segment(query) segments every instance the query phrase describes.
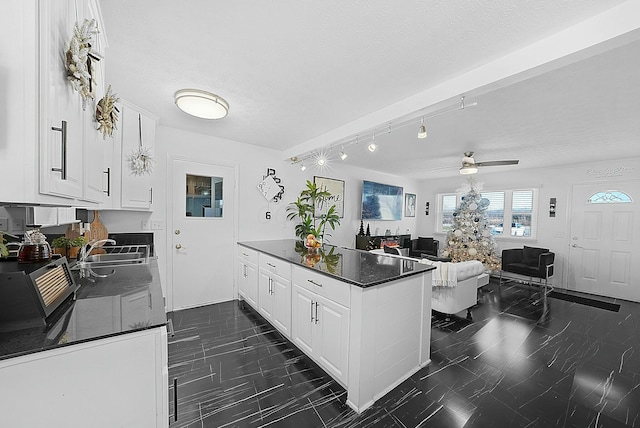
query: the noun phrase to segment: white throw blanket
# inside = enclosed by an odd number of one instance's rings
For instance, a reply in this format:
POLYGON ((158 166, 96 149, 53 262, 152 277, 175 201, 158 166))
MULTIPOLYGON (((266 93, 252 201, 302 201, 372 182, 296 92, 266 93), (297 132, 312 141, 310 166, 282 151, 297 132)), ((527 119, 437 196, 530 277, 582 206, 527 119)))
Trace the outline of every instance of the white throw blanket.
POLYGON ((436 267, 432 272, 432 287, 455 287, 457 284, 457 271, 455 263, 431 261, 427 259, 421 259, 420 263, 436 267))

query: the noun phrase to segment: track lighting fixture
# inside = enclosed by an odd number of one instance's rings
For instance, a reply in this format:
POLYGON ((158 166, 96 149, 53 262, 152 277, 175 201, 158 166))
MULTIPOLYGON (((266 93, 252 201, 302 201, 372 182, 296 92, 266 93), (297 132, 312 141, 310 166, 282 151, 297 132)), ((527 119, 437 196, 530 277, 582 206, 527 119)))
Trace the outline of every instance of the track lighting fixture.
POLYGON ((301 172, 302 171, 305 171, 306 169, 306 167, 303 162, 300 167, 301 172))
POLYGON ((375 134, 374 132, 372 143, 368 145, 368 149, 370 152, 374 152, 377 148, 377 147, 375 143, 375 134))
POLYGON ((317 160, 317 165, 319 166, 323 166, 325 163, 325 159, 323 157, 319 157, 317 160))
POLYGON ((423 139, 427 137, 427 132, 426 128, 424 124, 424 117, 422 117, 421 121, 421 125, 419 128, 419 130, 417 136, 419 139, 423 139))
POLYGON ((339 156, 340 156, 341 160, 345 161, 348 156, 344 151, 344 145, 342 145, 342 149, 339 156))

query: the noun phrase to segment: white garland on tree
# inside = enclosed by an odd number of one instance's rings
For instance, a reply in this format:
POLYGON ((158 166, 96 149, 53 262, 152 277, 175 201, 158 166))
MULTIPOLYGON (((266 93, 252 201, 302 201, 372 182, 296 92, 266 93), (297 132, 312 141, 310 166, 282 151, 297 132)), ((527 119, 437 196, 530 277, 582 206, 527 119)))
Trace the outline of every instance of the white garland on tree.
POLYGON ((453 215, 454 216, 452 228, 448 233, 445 242, 445 248, 442 253, 442 257, 449 257, 455 262, 474 260, 480 260, 487 271, 499 271, 501 262, 496 253, 496 245, 487 221, 487 209, 490 203, 488 199, 482 198, 479 192, 482 188, 481 184, 476 183, 472 177, 457 191, 466 192, 453 215))
POLYGON ((92 66, 89 57, 91 46, 92 37, 97 33, 97 25, 95 19, 85 19, 81 27, 77 22, 74 24, 73 33, 66 56, 66 60, 67 78, 70 82, 75 90, 79 92, 83 102, 83 109, 85 108, 87 99, 94 99, 94 94, 91 86, 92 70, 92 66))

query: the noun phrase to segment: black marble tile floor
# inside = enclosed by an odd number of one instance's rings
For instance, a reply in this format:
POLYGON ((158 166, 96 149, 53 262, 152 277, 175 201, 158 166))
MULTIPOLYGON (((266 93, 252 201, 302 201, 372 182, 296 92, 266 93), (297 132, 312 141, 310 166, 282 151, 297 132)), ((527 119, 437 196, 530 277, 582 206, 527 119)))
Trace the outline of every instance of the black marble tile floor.
POLYGON ((173 394, 173 379, 178 378, 178 420, 174 422, 175 406, 170 399, 171 427, 463 427, 467 428, 486 427, 640 427, 640 304, 603 298, 598 299, 622 305, 618 313, 549 297, 541 298, 537 288, 514 283, 499 285, 493 280, 478 292, 478 305, 473 308, 473 320, 466 320, 466 311, 449 318, 437 313, 432 318, 431 363, 375 403, 373 407, 358 415, 345 404, 346 391, 327 375, 252 309, 238 302, 229 302, 171 313, 176 335, 169 339, 169 362, 170 398, 173 394))

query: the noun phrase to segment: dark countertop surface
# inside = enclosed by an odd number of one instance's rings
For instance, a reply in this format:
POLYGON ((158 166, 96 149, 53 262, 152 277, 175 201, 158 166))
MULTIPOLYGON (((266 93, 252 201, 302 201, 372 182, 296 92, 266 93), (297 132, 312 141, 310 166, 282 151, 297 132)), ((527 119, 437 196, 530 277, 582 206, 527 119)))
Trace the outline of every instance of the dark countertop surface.
POLYGON ((404 278, 412 275, 421 274, 434 269, 434 267, 409 260, 378 254, 374 254, 366 251, 346 248, 329 245, 324 245, 315 253, 311 252, 304 246, 302 241, 292 239, 288 240, 279 240, 238 242, 239 245, 258 251, 289 262, 297 266, 301 266, 348 283, 365 288, 404 278))
MULTIPOLYGON (((4 359, 108 337, 166 325, 167 321, 164 302, 156 259, 151 257, 148 265, 119 266, 115 269, 115 273, 105 278, 95 278, 95 283, 79 277, 77 269, 72 271, 74 279, 79 286, 75 301, 71 296, 47 318, 47 325, 15 331, 0 333, 0 359, 4 359)), ((107 268, 102 268, 104 274, 112 271, 107 268)))

